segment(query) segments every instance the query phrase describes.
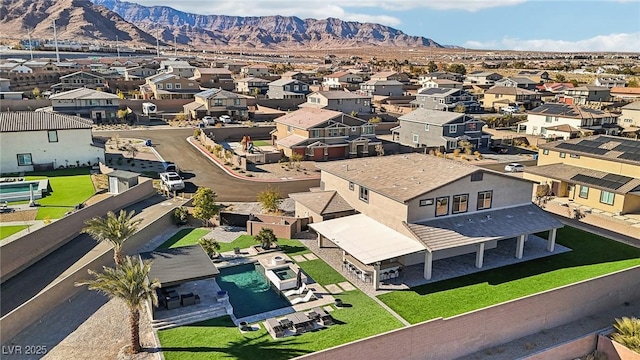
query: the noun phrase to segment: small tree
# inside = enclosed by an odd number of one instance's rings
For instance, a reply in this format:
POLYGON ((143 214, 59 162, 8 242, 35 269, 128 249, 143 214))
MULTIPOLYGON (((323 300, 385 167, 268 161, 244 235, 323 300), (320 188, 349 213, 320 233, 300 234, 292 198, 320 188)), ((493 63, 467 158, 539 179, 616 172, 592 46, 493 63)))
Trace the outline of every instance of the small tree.
POLYGON ((555 81, 559 83, 563 83, 567 80, 566 79, 565 75, 558 73, 555 77, 555 81))
POLYGON ((137 230, 142 219, 133 219, 135 211, 127 213, 124 209, 117 215, 110 210, 105 218, 95 217, 85 221, 85 226, 82 230, 83 233, 87 233, 96 240, 100 242, 105 241, 109 243, 113 246, 114 254, 114 261, 117 266, 121 265, 123 260, 122 248, 125 241, 133 235, 137 230))
POLYGON ((32 90, 32 96, 33 94, 34 98, 39 99, 41 95, 41 92, 39 88, 38 87, 34 87, 32 90))
POLYGON ((220 245, 215 239, 211 238, 201 238, 198 242, 202 247, 205 252, 209 255, 209 257, 213 259, 218 253, 221 247, 220 245))
POLYGON ((274 233, 272 229, 268 228, 262 228, 258 234, 254 237, 255 241, 260 243, 262 248, 266 250, 271 248, 271 246, 277 242, 277 238, 274 233))
POLYGON ((172 214, 172 217, 176 225, 183 225, 187 223, 188 215, 188 211, 186 207, 181 206, 176 208, 175 208, 172 214))
POLYGON ((222 145, 217 144, 213 147, 214 153, 214 155, 217 157, 221 157, 221 152, 222 154, 223 149, 222 145))
POLYGON ((380 117, 376 116, 372 118, 369 121, 369 123, 374 124, 378 124, 378 123, 382 122, 382 118, 380 117))
POLYGON ((632 80, 629 80, 627 85, 629 86, 627 87, 638 87, 640 86, 638 80, 634 79, 630 79, 632 80))
POLYGON ((173 119, 175 121, 184 121, 188 120, 188 115, 183 112, 179 112, 173 119))
POLYGON ((137 147, 133 144, 129 144, 126 149, 127 153, 131 156, 134 160, 139 151, 137 147))
POLYGON ((301 161, 303 160, 303 156, 301 154, 297 153, 294 152, 290 157, 290 161, 294 163, 295 163, 296 167, 299 168, 301 167, 301 161))
POLYGON ((438 65, 433 61, 429 61, 427 64, 427 70, 429 73, 436 72, 434 71, 438 70, 438 65))
POLYGON ((199 139, 201 134, 201 130, 199 129, 195 129, 194 132, 193 137, 197 139, 197 140, 199 139))
POLYGON ((209 222, 212 217, 218 213, 219 209, 215 202, 217 195, 209 188, 199 187, 196 192, 193 198, 193 203, 194 207, 193 212, 193 216, 198 219, 202 221, 204 227, 208 226, 209 222))
POLYGON ((466 111, 466 107, 464 105, 460 104, 454 108, 454 112, 461 113, 465 113, 466 111))
POLYGON ((260 202, 264 210, 268 212, 278 212, 279 206, 282 201, 282 197, 279 191, 269 186, 264 190, 259 193, 257 197, 257 201, 260 202))
POLYGON ((380 143, 380 144, 375 145, 375 150, 378 156, 384 156, 385 152, 383 144, 380 143))
POLYGON ((119 109, 117 112, 117 118, 121 120, 125 119, 129 113, 127 109, 119 109))
POLYGON ((351 111, 350 116, 355 117, 357 117, 358 113, 359 112, 354 111, 351 111))
POLYGON ((224 153, 224 158, 226 163, 230 163, 231 160, 233 156, 233 152, 230 150, 225 150, 224 153))

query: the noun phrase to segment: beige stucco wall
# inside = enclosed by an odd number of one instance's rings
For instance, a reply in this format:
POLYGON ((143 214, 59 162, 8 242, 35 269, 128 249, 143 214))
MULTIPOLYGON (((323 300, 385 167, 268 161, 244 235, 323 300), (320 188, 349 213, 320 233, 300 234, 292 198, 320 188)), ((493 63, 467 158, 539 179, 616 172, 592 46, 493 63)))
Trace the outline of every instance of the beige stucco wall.
POLYGON ((321 177, 321 181, 324 185, 324 190, 335 190, 353 207, 359 212, 364 214, 381 223, 403 234, 407 234, 407 230, 401 223, 407 219, 407 209, 406 205, 390 199, 373 191, 369 190, 369 201, 365 202, 359 199, 359 186, 355 183, 352 190, 349 189, 349 181, 338 177, 323 171, 321 177))
POLYGON ((408 222, 413 222, 423 220, 431 219, 435 217, 435 198, 449 195, 449 215, 451 215, 451 208, 453 200, 452 196, 456 195, 469 194, 468 207, 468 213, 476 211, 478 192, 493 190, 493 195, 491 209, 527 204, 531 202, 531 196, 533 184, 529 182, 507 175, 497 175, 488 172, 484 172, 482 181, 471 182, 469 176, 419 197, 411 200, 408 204, 408 222), (420 207, 419 203, 421 199, 427 199, 431 197, 434 201, 433 205, 420 207))
POLYGON ((73 129, 71 130, 57 130, 58 142, 49 142, 47 131, 16 132, 8 132, 0 133, 0 142, 2 146, 0 153, 0 173, 28 171, 33 171, 33 166, 18 166, 17 154, 30 153, 32 157, 32 163, 39 164, 53 162, 55 167, 70 165, 76 165, 77 160, 82 164, 89 162, 93 164, 104 161, 104 148, 92 146, 92 129, 73 129))
POLYGON ((615 159, 608 160, 600 159, 584 156, 580 156, 580 158, 573 158, 567 153, 564 158, 560 158, 560 151, 549 150, 545 156, 543 149, 539 150, 538 166, 557 163, 561 163, 574 166, 601 171, 608 172, 614 174, 638 178, 640 175, 640 166, 620 162, 615 159))
POLYGON ((296 201, 295 204, 295 216, 298 217, 309 217, 311 218, 311 222, 317 223, 318 222, 322 222, 323 220, 322 216, 318 213, 314 212, 307 207, 296 201))
POLYGON ((623 108, 621 110, 621 116, 619 117, 618 124, 619 125, 626 128, 634 126, 636 127, 640 127, 640 110, 627 109, 623 108))

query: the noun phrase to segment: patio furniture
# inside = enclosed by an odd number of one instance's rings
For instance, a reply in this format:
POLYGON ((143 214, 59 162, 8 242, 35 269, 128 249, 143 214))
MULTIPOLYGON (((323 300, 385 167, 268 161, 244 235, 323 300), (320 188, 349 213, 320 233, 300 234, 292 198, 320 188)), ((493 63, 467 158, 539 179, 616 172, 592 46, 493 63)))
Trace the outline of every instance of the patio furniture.
POLYGON ((274 318, 267 318, 265 322, 267 331, 275 338, 283 337, 285 334, 285 330, 279 322, 274 318))
POLYGON ((171 297, 167 298, 166 303, 166 308, 167 310, 171 310, 177 308, 181 306, 181 301, 179 296, 175 296, 177 297, 171 297))
POLYGON ((289 297, 295 295, 299 295, 303 293, 307 288, 306 284, 304 282, 301 287, 297 289, 290 290, 283 293, 283 294, 285 297, 289 297))
POLYGON ((312 290, 310 290, 304 295, 306 296, 302 297, 296 298, 290 301, 291 305, 295 305, 299 303, 305 303, 313 299, 315 299, 315 295, 312 290))
POLYGON ((308 326, 308 325, 311 321, 307 316, 302 313, 292 313, 294 314, 287 315, 286 319, 288 319, 292 324, 295 331, 301 333, 306 332, 309 327, 308 326))
POLYGON ((199 304, 201 303, 201 299, 199 295, 197 294, 195 295, 194 296, 194 300, 195 304, 199 304))
POLYGON ((239 330, 244 331, 248 331, 248 323, 244 321, 242 321, 238 323, 239 330))
POLYGON ((341 299, 337 298, 334 301, 335 306, 338 307, 342 307, 343 305, 343 303, 341 299))
POLYGON ((279 322, 282 327, 286 329, 293 329, 293 323, 290 319, 286 318, 285 319, 279 320, 279 322))
POLYGON ((180 296, 181 300, 181 304, 182 306, 186 306, 195 305, 195 297, 193 293, 187 293, 189 294, 184 294, 180 296))
POLYGON ((232 250, 234 250, 234 254, 237 255, 241 255, 241 252, 239 247, 237 247, 232 250))

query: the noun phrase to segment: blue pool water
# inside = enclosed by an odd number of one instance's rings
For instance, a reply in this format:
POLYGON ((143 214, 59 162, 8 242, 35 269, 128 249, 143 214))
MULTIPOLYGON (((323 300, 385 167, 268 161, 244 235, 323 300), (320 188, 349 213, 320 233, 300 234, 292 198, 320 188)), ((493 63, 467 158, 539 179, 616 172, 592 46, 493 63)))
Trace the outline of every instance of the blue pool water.
POLYGON ((285 298, 280 296, 275 290, 271 288, 269 281, 255 268, 260 265, 248 264, 221 269, 217 282, 222 289, 227 291, 229 295, 229 300, 234 310, 234 315, 238 318, 249 316, 290 306, 289 301, 285 298))
MULTIPOLYGON (((0 185, 0 193, 4 194, 7 193, 26 192, 30 191, 30 187, 29 183, 19 182, 21 183, 7 183, 0 185)), ((36 182, 33 187, 34 191, 38 191, 38 183, 36 182)))

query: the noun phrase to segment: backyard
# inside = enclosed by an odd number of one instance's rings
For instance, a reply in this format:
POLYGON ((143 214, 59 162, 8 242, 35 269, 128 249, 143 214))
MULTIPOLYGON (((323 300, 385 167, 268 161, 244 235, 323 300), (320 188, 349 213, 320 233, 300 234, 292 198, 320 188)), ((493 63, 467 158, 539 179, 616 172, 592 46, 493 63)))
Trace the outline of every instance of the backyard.
MULTIPOLYGON (((410 323, 416 323, 440 317, 449 317, 518 298, 613 272, 635 266, 640 265, 640 249, 570 227, 558 229, 557 242, 572 249, 570 252, 525 262, 413 288, 406 291, 393 291, 377 297, 410 323)), ((538 235, 546 238, 546 233, 538 235)))
MULTIPOLYGON (((229 317, 225 317, 158 332, 165 359, 253 359, 257 358, 272 359, 287 359, 328 348, 401 327, 401 323, 372 299, 358 289, 342 293, 338 296, 348 306, 337 309, 331 313, 337 323, 323 330, 306 333, 300 336, 290 337, 274 340, 261 325, 260 331, 240 333, 229 317)), ((304 271, 320 285, 334 284, 347 280, 322 260, 310 260, 297 263, 304 271)), ((162 245, 168 247, 183 246, 196 243, 203 229, 185 229, 182 233, 178 233, 162 245)), ((311 252, 297 240, 278 239, 278 244, 282 250, 290 256, 311 252)), ((236 247, 245 248, 257 244, 251 235, 242 235, 230 243, 220 243, 222 247, 221 251, 229 251, 236 247)))
POLYGON ((13 226, 0 226, 0 240, 4 239, 18 232, 27 228, 29 226, 25 225, 17 225, 13 226))

